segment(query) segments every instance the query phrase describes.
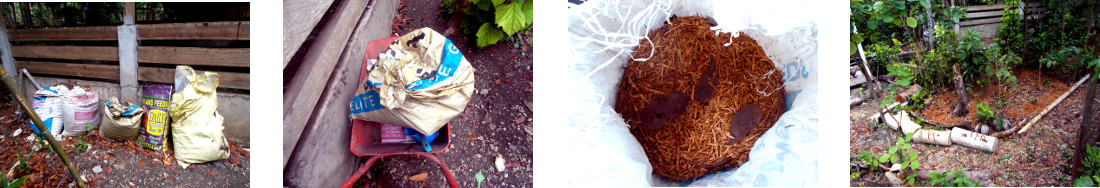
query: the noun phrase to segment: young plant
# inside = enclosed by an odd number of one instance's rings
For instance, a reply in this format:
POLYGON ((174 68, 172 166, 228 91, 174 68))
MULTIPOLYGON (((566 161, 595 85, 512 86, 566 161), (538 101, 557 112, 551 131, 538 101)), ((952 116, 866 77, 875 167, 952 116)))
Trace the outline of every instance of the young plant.
POLYGON ((979 116, 978 117, 979 122, 984 123, 993 123, 994 120, 997 119, 996 114, 991 108, 983 103, 978 103, 980 104, 977 104, 978 109, 975 113, 979 116))
POLYGON ((1084 168, 1084 174, 1073 181, 1074 187, 1095 187, 1098 181, 1100 183, 1100 147, 1096 147, 1089 145, 1086 149, 1086 157, 1082 164, 1084 168))
POLYGON ((529 27, 533 22, 533 0, 470 0, 465 4, 460 0, 442 0, 443 7, 442 12, 447 15, 458 13, 460 8, 465 16, 463 20, 459 23, 459 28, 463 33, 476 39, 476 46, 479 48, 494 44, 503 39, 529 27))
POLYGON ((966 174, 961 171, 961 169, 958 169, 954 172, 930 173, 928 175, 930 179, 928 182, 929 186, 957 187, 975 187, 979 185, 980 181, 976 182, 970 181, 966 174), (948 179, 949 176, 952 179, 948 179))
POLYGON ((18 178, 11 182, 8 182, 7 178, 5 177, 8 176, 1 173, 0 174, 0 187, 5 188, 16 188, 21 187, 21 184, 28 178, 26 177, 22 177, 18 178))
POLYGON ((908 184, 914 184, 917 175, 913 171, 920 167, 920 162, 917 161, 918 153, 909 153, 905 150, 911 149, 912 145, 908 142, 912 140, 912 133, 908 133, 904 138, 898 139, 895 145, 888 148, 888 152, 878 157, 878 162, 886 164, 900 164, 903 174, 909 174, 905 177, 908 184))

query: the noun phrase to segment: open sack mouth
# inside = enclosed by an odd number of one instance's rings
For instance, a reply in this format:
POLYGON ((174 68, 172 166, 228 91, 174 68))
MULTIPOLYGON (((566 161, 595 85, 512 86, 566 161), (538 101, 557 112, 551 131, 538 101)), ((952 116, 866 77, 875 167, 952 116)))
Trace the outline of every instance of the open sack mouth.
POLYGON ((656 174, 671 180, 688 180, 700 177, 708 173, 737 166, 748 160, 748 154, 756 140, 775 124, 785 109, 785 97, 783 75, 755 40, 742 33, 737 34, 713 31, 714 21, 703 17, 674 17, 666 25, 647 34, 650 41, 643 39, 633 53, 634 57, 649 57, 648 59, 632 61, 626 64, 616 99, 615 110, 621 114, 642 146, 656 174))

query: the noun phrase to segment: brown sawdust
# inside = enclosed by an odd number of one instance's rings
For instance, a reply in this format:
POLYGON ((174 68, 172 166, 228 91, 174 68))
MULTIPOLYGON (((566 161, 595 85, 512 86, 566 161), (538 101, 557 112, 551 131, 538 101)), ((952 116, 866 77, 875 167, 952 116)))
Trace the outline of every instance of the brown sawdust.
POLYGON ((681 181, 699 177, 707 173, 737 166, 748 160, 748 153, 757 138, 772 126, 784 110, 784 92, 782 88, 782 75, 755 40, 742 33, 733 39, 731 46, 722 46, 731 40, 729 32, 716 35, 704 17, 681 17, 674 19, 663 27, 648 33, 653 43, 643 40, 633 53, 633 57, 648 57, 651 51, 657 48, 652 58, 647 61, 633 61, 626 65, 616 101, 616 109, 631 127, 631 132, 641 143, 656 174, 672 180, 681 181), (639 116, 647 104, 670 93, 694 93, 694 87, 711 63, 719 63, 714 70, 714 97, 707 101, 691 100, 684 111, 662 129, 647 131, 640 126, 639 116), (733 145, 729 145, 731 120, 737 110, 747 104, 755 104, 763 110, 761 121, 754 126, 745 138, 733 145), (768 95, 762 94, 757 91, 765 91, 768 95))
POLYGON ((957 117, 953 115, 953 107, 957 100, 957 95, 950 91, 939 92, 928 97, 927 106, 920 111, 921 117, 931 123, 949 125, 969 120, 975 120, 979 103, 989 106, 1002 118, 1006 118, 1017 122, 1021 120, 1029 120, 1040 112, 1064 93, 1070 87, 1066 84, 1053 78, 1043 77, 1038 70, 1027 69, 1018 71, 1017 76, 1018 83, 1017 88, 1000 85, 991 85, 977 88, 974 92, 969 92, 968 113, 966 117, 957 117), (1049 80, 1050 85, 1043 85, 1049 80), (1000 104, 1003 99, 1005 104, 1000 104))

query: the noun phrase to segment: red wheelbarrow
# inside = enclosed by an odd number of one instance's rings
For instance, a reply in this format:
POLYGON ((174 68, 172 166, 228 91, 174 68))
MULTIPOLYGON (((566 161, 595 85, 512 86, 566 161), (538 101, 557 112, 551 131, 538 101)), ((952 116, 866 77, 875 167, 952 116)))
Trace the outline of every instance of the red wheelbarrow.
MULTIPOLYGON (((379 123, 360 120, 352 120, 352 125, 350 149, 352 153, 359 157, 370 157, 363 166, 358 169, 341 187, 345 188, 353 186, 356 181, 379 159, 384 157, 398 155, 418 155, 429 159, 439 164, 445 177, 450 187, 458 188, 459 186, 453 175, 449 170, 446 164, 438 158, 435 154, 445 151, 450 143, 450 127, 449 123, 439 130, 437 138, 429 144, 433 150, 427 153, 422 145, 415 143, 410 144, 396 143, 381 143, 381 131, 379 123)), ((367 75, 367 60, 376 58, 380 52, 386 49, 388 45, 399 37, 390 37, 371 41, 368 45, 361 74, 359 80, 360 84, 367 75)))

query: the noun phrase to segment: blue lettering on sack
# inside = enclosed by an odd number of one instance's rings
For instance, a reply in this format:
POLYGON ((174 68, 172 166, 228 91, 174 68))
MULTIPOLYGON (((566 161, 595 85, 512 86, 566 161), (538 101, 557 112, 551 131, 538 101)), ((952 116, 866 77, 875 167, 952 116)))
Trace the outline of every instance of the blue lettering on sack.
POLYGON ((373 111, 385 108, 384 106, 380 104, 380 95, 374 88, 378 85, 382 84, 374 83, 368 80, 364 80, 364 84, 367 91, 359 95, 353 96, 349 109, 350 113, 353 114, 373 111))
POLYGON ((378 92, 374 90, 371 90, 355 96, 352 98, 349 110, 351 114, 354 114, 368 112, 386 108, 380 104, 380 96, 378 92))
POLYGON ((442 80, 445 80, 452 77, 461 62, 463 55, 449 39, 445 39, 444 49, 441 56, 441 62, 435 77, 425 80, 418 80, 406 86, 406 89, 411 90, 418 90, 425 89, 434 85, 442 80))

